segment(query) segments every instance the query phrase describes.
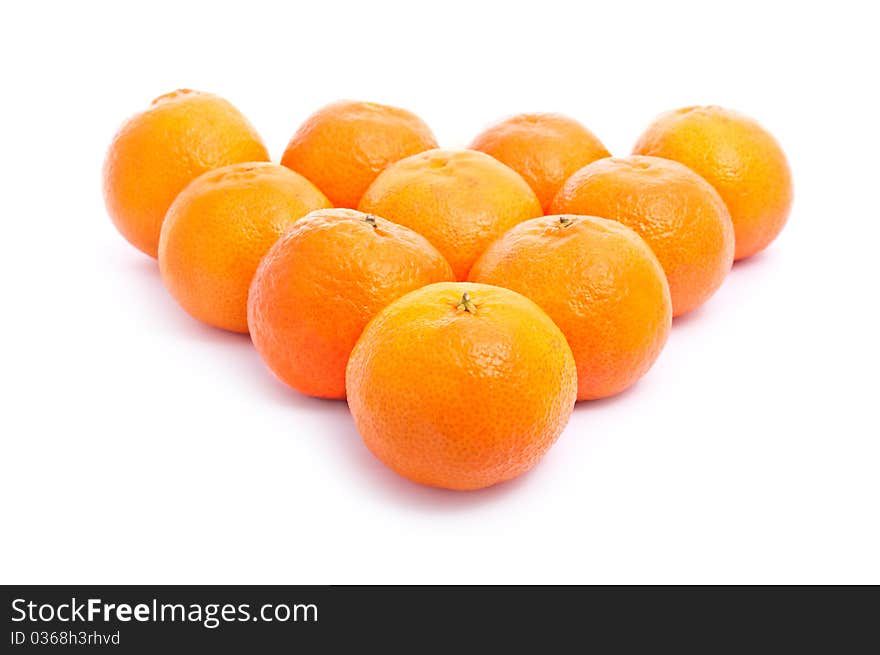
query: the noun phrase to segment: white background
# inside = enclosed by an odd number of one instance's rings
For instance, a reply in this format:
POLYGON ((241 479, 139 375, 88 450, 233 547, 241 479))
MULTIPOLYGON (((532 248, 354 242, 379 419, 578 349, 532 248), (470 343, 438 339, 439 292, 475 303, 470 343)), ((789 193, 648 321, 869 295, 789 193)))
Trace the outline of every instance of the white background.
POLYGON ((0 17, 2 168, 3 394, 0 468, 0 581, 8 583, 331 583, 489 582, 880 583, 878 368, 878 183, 877 22, 861 4, 614 2, 396 3, 373 1, 348 3, 6 3, 0 17), (454 493, 417 487, 388 471, 363 448, 344 403, 308 399, 282 386, 265 370, 247 338, 203 327, 186 316, 163 289, 154 263, 117 235, 103 207, 99 178, 105 150, 120 121, 176 86, 213 91, 230 99, 256 124, 277 160, 300 120, 325 103, 344 96, 399 105, 421 114, 446 147, 462 147, 487 123, 507 114, 532 110, 562 111, 586 123, 615 154, 626 155, 642 129, 660 111, 695 103, 723 104, 756 117, 781 140, 793 168, 797 199, 787 228, 769 251, 736 266, 720 292, 700 310, 676 322, 668 346, 651 372, 633 390, 611 400, 580 404, 560 441, 532 474, 481 493, 454 493))

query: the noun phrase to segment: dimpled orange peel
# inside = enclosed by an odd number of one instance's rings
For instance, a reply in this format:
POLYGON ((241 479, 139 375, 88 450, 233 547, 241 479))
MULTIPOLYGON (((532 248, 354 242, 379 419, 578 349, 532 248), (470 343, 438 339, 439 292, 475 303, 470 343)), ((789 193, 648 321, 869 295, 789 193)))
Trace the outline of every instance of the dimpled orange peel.
POLYGON ((126 121, 115 136, 107 152, 103 173, 103 191, 108 212, 118 230, 131 244, 152 257, 157 257, 161 226, 169 206, 180 191, 195 178, 207 171, 234 163, 269 160, 268 153, 255 129, 231 103, 215 95, 186 89, 182 89, 157 97, 149 108, 126 121))
POLYGON ((268 163, 246 163, 233 165, 205 173, 190 184, 173 202, 162 228, 159 249, 159 262, 162 279, 170 293, 191 316, 212 326, 243 333, 247 332, 247 300, 250 283, 261 259, 282 233, 296 221, 312 210, 329 207, 327 198, 306 179, 284 167, 268 163))
POLYGON ((578 373, 578 399, 583 400, 607 397, 625 390, 647 372, 661 352, 670 331, 672 311, 669 290, 660 264, 645 242, 631 229, 617 222, 597 217, 563 215, 542 217, 520 223, 496 240, 477 261, 471 271, 470 280, 510 288, 534 300, 561 329, 572 349, 578 373))
POLYGON ((381 171, 390 164, 413 154, 437 147, 437 142, 429 127, 416 115, 406 110, 376 103, 344 100, 323 107, 309 117, 291 139, 282 157, 281 163, 313 181, 337 207, 356 208, 363 193, 381 171))
POLYGON ((348 404, 364 443, 379 459, 402 476, 420 484, 458 490, 480 489, 516 477, 532 468, 556 440, 568 422, 577 393, 576 369, 571 351, 560 330, 536 304, 512 290, 474 283, 437 283, 412 292, 391 303, 370 322, 354 348, 347 369, 348 404))
POLYGON ((507 229, 522 221, 542 214, 541 204, 534 192, 518 173, 490 156, 473 150, 431 150, 402 160, 390 166, 380 174, 364 195, 359 206, 359 210, 379 215, 417 231, 428 239, 448 260, 459 280, 464 280, 473 262, 491 242, 507 229))
POLYGON ((570 175, 594 160, 610 156, 609 152, 593 133, 573 119, 559 113, 527 113, 509 117, 490 126, 476 137, 469 147, 487 153, 517 171, 537 194, 543 208, 547 210, 558 189, 570 175))
POLYGON ((345 398, 345 369, 352 348, 370 319, 392 301, 408 292, 431 283, 453 280, 452 269, 441 254, 424 238, 411 230, 378 217, 347 209, 323 209, 309 214, 295 223, 275 244, 263 259, 251 285, 248 308, 248 323, 254 345, 270 369, 285 383, 305 394, 328 398, 345 398))
POLYGON ((632 228, 644 238, 662 264, 669 283, 674 315, 679 316, 698 307, 711 297, 721 285, 731 268, 734 252, 734 231, 727 208, 718 193, 701 177, 683 165, 673 161, 654 157, 633 156, 625 158, 608 158, 596 161, 579 170, 565 182, 551 205, 552 213, 569 213, 599 216, 618 221, 632 228))
POLYGON ((658 117, 641 136, 634 148, 634 154, 655 156, 675 160, 687 166, 704 178, 719 192, 731 215, 736 235, 736 260, 744 259, 764 249, 779 235, 789 216, 793 198, 791 173, 785 154, 776 139, 755 120, 737 112, 717 106, 693 106, 665 113, 658 117))

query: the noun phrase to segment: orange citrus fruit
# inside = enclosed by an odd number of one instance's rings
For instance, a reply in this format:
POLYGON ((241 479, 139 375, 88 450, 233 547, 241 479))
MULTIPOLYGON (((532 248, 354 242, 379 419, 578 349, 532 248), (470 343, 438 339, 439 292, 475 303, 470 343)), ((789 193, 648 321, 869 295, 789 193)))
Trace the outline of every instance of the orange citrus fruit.
POLYGON ((561 331, 536 304, 512 290, 472 283, 437 283, 412 292, 391 303, 369 323, 354 348, 347 369, 348 404, 365 444, 379 459, 402 476, 421 484, 459 490, 480 489, 517 476, 532 468, 556 440, 570 418, 577 391, 576 371, 572 354, 561 331))
POLYGON ((130 118, 115 135, 105 159, 103 178, 103 186, 106 205, 111 218, 119 231, 131 244, 152 257, 157 257, 160 230, 167 210, 178 193, 190 182, 204 172, 233 163, 268 160, 269 156, 259 136, 244 116, 229 102, 215 95, 183 89, 156 98, 148 109, 130 118))
POLYGON ((546 210, 559 188, 567 178, 579 169, 595 160, 611 155, 595 135, 577 121, 564 115, 555 113, 528 113, 513 116, 494 124, 477 136, 469 147, 487 153, 518 172, 537 194, 542 206, 546 210))
POLYGON ((734 224, 736 245, 735 256, 737 260, 748 257, 766 248, 781 232, 789 215, 793 197, 791 173, 786 157, 776 139, 752 118, 718 106, 696 106, 668 112, 657 118, 640 138, 634 149, 634 154, 657 156, 681 162, 706 179, 720 194, 727 206, 734 224))
POLYGON ((285 383, 305 394, 327 398, 345 398, 345 369, 352 348, 370 319, 392 301, 408 292, 431 283, 453 280, 452 270, 440 253, 423 237, 409 229, 378 217, 347 209, 326 209, 312 212, 295 223, 272 247, 263 259, 251 284, 248 307, 248 323, 254 344, 267 365, 285 383))
POLYGON ((523 294, 538 304, 560 328, 572 349, 578 373, 578 400, 595 399, 613 395, 629 387, 648 371, 662 350, 670 331, 672 311, 669 291, 663 271, 657 259, 643 239, 634 231, 618 222, 590 216, 565 215, 541 217, 520 223, 492 244, 473 266, 470 277, 471 281, 506 287, 523 294))
POLYGON ((331 206, 329 202, 308 180, 284 167, 268 163, 243 163, 220 168, 204 174, 192 182, 172 203, 162 227, 159 248, 160 271, 166 287, 182 307, 195 318, 210 325, 237 332, 247 333, 246 307, 249 285, 261 259, 286 228, 312 210, 331 206))
POLYGON ((293 136, 283 155, 281 163, 311 180, 337 207, 356 208, 363 193, 380 172, 390 164, 413 154, 437 147, 436 139, 428 126, 416 115, 404 109, 374 103, 354 101, 338 101, 322 108, 309 117, 293 136))
POLYGON ((443 150, 435 149, 409 157, 390 166, 380 174, 364 195, 359 206, 360 211, 373 213, 410 228, 425 236, 447 258, 459 280, 464 280, 473 262, 492 240, 517 223, 543 214, 536 195, 519 174, 490 156, 474 150, 443 150))
POLYGON ((609 158, 597 161, 581 169, 566 181, 551 205, 552 213, 571 213, 599 216, 624 223, 642 236, 659 259, 668 279, 675 317, 702 305, 720 286, 732 266, 734 250, 734 231, 728 211, 722 199, 709 183, 685 166, 674 161, 654 157, 632 156, 627 158, 609 158))

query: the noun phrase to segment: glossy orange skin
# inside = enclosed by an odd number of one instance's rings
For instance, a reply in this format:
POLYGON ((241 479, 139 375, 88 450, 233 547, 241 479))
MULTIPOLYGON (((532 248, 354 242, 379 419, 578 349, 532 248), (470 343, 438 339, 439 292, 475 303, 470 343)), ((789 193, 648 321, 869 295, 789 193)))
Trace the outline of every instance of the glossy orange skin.
POLYGON ((186 185, 204 172, 234 163, 269 160, 269 155, 259 135, 243 115, 229 102, 215 95, 184 89, 155 98, 149 109, 130 118, 115 135, 105 159, 103 174, 103 189, 107 210, 119 232, 134 246, 152 257, 157 257, 160 231, 167 210, 176 196, 186 185))
POLYGON ((395 163, 380 174, 364 195, 359 206, 359 210, 376 214, 415 230, 426 237, 449 261, 458 280, 465 280, 473 262, 492 241, 515 224, 543 213, 537 196, 519 174, 490 156, 473 150, 443 150, 437 149, 418 154, 395 163))
POLYGON ((389 305, 370 322, 353 350, 347 371, 348 403, 358 429, 367 447, 385 464, 403 476, 419 484, 458 490, 479 489, 516 477, 533 467, 560 435, 568 421, 576 398, 576 371, 571 351, 558 327, 532 301, 508 289, 468 283, 439 283, 411 292, 389 305), (462 303, 465 291, 469 296, 469 310, 462 303))
POLYGON ((243 163, 217 169, 204 174, 192 182, 172 203, 162 228, 159 246, 159 267, 165 286, 182 307, 194 318, 210 325, 235 332, 247 333, 247 299, 249 286, 260 260, 285 230, 310 211, 331 206, 329 202, 308 180, 284 167, 268 163, 243 163))
POLYGON ((731 215, 736 235, 735 260, 744 259, 764 249, 779 235, 789 216, 793 198, 793 189, 790 168, 784 152, 774 137, 753 119, 728 109, 716 106, 686 107, 663 114, 655 120, 640 138, 634 148, 634 154, 659 156, 681 162, 706 179, 721 195, 731 215))
POLYGON ((441 254, 424 238, 411 230, 378 217, 347 209, 326 209, 313 212, 300 220, 278 240, 263 259, 252 282, 248 306, 248 320, 253 343, 268 366, 285 383, 304 394, 326 398, 345 398, 345 370, 351 351, 369 320, 392 301, 413 290, 429 284, 453 279, 452 269, 441 254))
POLYGON ((337 207, 356 208, 364 192, 380 172, 390 164, 413 154, 437 147, 437 142, 430 128, 416 115, 404 109, 373 103, 345 100, 327 105, 310 116, 295 133, 284 152, 281 163, 311 180, 337 207))
POLYGON ((672 312, 670 294, 662 268, 646 243, 632 230, 617 222, 596 217, 569 215, 537 218, 518 224, 490 246, 472 268, 470 278, 476 282, 502 286, 519 292, 536 302, 560 328, 571 347, 577 367, 579 400, 598 399, 616 394, 631 386, 648 371, 662 350, 670 331, 672 312))
POLYGON ((674 316, 679 316, 698 307, 711 297, 721 285, 732 266, 735 245, 733 226, 725 204, 717 192, 701 177, 683 165, 673 161, 654 157, 631 156, 627 158, 610 158, 597 161, 581 169, 566 181, 551 205, 552 213, 572 213, 599 216, 618 221, 632 228, 642 236, 659 259, 669 282, 674 316))
POLYGON ((527 113, 512 116, 492 125, 476 137, 469 147, 490 155, 518 172, 537 194, 543 208, 547 210, 558 190, 567 178, 579 169, 595 160, 611 155, 595 135, 577 121, 564 115, 555 113, 527 113))

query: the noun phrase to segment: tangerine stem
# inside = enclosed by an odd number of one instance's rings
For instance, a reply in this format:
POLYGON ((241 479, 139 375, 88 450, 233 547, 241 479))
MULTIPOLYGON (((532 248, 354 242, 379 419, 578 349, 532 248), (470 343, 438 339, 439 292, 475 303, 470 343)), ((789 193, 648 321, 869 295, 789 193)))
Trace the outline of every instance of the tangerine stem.
POLYGON ((469 313, 475 313, 476 307, 471 300, 468 292, 464 292, 462 298, 460 302, 457 306, 457 309, 465 311, 469 313))
POLYGON ((367 214, 362 220, 370 225, 375 228, 377 225, 376 217, 375 216, 371 214, 367 214))
POLYGON ((560 216, 559 223, 561 227, 568 227, 574 224, 574 220, 569 216, 560 216))

